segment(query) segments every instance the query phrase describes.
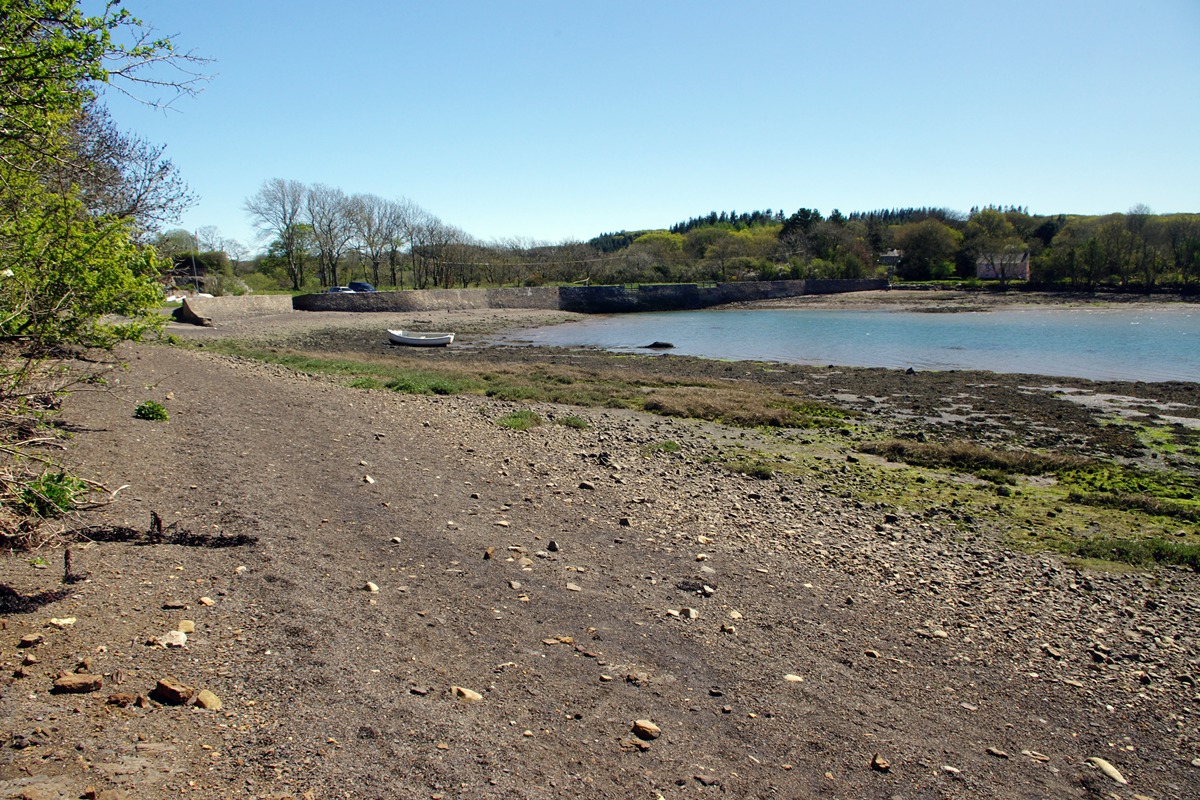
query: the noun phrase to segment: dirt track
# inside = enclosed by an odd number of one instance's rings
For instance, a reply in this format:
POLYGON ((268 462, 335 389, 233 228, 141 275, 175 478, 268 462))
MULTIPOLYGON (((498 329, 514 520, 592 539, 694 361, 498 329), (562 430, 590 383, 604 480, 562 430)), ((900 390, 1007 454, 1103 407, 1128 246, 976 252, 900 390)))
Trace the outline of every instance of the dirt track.
MULTIPOLYGON (((1200 795, 1198 707, 1200 584, 1192 573, 1081 574, 1051 557, 1004 552, 986 532, 853 499, 855 473, 837 462, 818 480, 752 481, 705 462, 716 442, 751 441, 755 434, 616 411, 539 408, 544 417, 569 413, 589 421, 587 430, 551 424, 516 433, 494 423, 515 406, 478 397, 419 397, 359 391, 193 350, 139 346, 115 391, 73 395, 64 414, 77 429, 68 454, 84 473, 122 491, 86 523, 144 529, 155 510, 168 526, 165 543, 103 542, 72 546, 75 569, 89 575, 63 599, 6 615, 0 642, 4 679, 0 796, 79 797, 89 785, 138 797, 690 797, 971 798, 1121 797, 1186 798, 1200 795), (145 707, 109 705, 112 693, 146 696, 167 675, 222 699, 219 712, 152 702, 145 707), (84 660, 105 686, 88 694, 50 694, 53 678, 84 660), (131 409, 143 399, 159 399, 171 410, 169 423, 134 420, 131 409), (153 645, 183 619, 196 623, 184 649, 153 645), (1122 786, 1086 759, 1105 759, 1130 782, 1122 786), (645 718, 661 729, 658 738, 639 738, 633 726, 645 718), (29 632, 46 638, 34 648, 16 649, 29 632), (216 547, 237 535, 255 537, 251 545, 216 547), (64 629, 45 626, 50 617, 78 620, 64 629), (653 451, 670 439, 679 453, 653 451), (170 542, 182 530, 193 546, 170 542)), ((26 600, 59 586, 61 551, 45 551, 46 570, 21 553, 0 561, 0 580, 26 600)), ((293 319, 240 323, 239 334, 296 324, 293 319)), ((231 332, 183 332, 198 339, 231 332)))

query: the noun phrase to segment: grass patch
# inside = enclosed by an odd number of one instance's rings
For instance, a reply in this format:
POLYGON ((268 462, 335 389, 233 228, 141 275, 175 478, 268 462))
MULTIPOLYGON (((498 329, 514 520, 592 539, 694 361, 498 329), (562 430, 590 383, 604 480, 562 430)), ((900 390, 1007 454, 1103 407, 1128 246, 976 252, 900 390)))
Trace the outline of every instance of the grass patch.
POLYGON ((517 431, 525 431, 542 424, 542 418, 536 413, 527 409, 522 409, 506 415, 497 420, 497 424, 504 428, 517 431))
POLYGON ((701 419, 739 427, 818 428, 837 426, 853 414, 837 407, 763 386, 737 381, 664 379, 632 366, 607 369, 584 369, 568 365, 510 366, 483 361, 456 361, 452 366, 422 361, 419 368, 398 365, 406 356, 390 356, 386 361, 369 355, 359 359, 253 345, 245 342, 226 341, 210 344, 210 349, 232 355, 277 364, 300 373, 341 378, 354 388, 384 388, 415 394, 481 394, 498 399, 523 403, 551 403, 584 407, 641 410, 664 416, 701 419))
POLYGON ((586 420, 580 417, 574 415, 556 418, 555 423, 578 430, 586 430, 590 428, 590 423, 586 420))
POLYGON ((134 414, 135 418, 152 421, 165 421, 169 420, 169 414, 166 408, 160 403, 151 400, 147 400, 138 405, 135 409, 134 414))
POLYGON ((648 456, 658 453, 677 453, 681 451, 681 445, 672 439, 643 446, 642 451, 643 455, 648 456))
POLYGON ((738 386, 708 385, 654 387, 646 393, 641 404, 643 410, 664 416, 700 419, 741 427, 812 428, 839 425, 850 414, 835 407, 811 401, 796 400, 768 390, 751 390, 738 386))
POLYGON ((995 450, 964 441, 934 443, 895 439, 882 442, 862 444, 859 451, 884 457, 890 460, 923 467, 949 469, 970 474, 995 482, 1010 482, 1010 475, 1031 475, 1058 474, 1066 470, 1092 466, 1093 462, 1073 456, 1037 453, 1028 451, 995 450))
POLYGON ((1084 558, 1130 564, 1137 566, 1172 565, 1187 567, 1200 572, 1200 544, 1177 542, 1155 537, 1138 539, 1106 537, 1092 537, 1080 543, 1069 552, 1074 555, 1084 558))

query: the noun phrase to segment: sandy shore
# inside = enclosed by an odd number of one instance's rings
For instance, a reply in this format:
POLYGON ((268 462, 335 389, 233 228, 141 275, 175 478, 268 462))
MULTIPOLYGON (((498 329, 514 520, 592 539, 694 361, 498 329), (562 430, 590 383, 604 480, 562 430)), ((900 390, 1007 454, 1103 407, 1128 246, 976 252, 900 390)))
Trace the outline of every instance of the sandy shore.
MULTIPOLYGON (((1196 387, 1055 382, 981 373, 909 375, 881 370, 766 369, 674 357, 616 361, 605 354, 473 346, 490 332, 562 318, 542 312, 447 312, 405 315, 292 314, 171 332, 205 348, 132 347, 105 391, 72 395, 63 414, 75 431, 67 457, 82 473, 118 490, 112 502, 84 516, 92 541, 70 544, 82 581, 60 590, 62 547, 2 559, 4 702, 0 781, 5 796, 80 797, 88 787, 138 797, 674 798, 711 796, 852 798, 1194 797, 1199 786, 1200 581, 1190 571, 1088 571, 1047 553, 1026 554, 1005 544, 1004 516, 947 499, 919 505, 879 494, 878 464, 848 448, 840 431, 751 431, 614 409, 533 405, 545 424, 520 432, 497 424, 521 405, 479 396, 426 397, 358 389, 207 351, 219 337, 249 338, 267 347, 518 369, 644 370, 647 382, 678 375, 776 385, 862 413, 861 424, 937 438, 951 433, 1093 452, 1133 445, 1096 408, 1062 399, 1064 387, 1092 397, 1133 396, 1197 417, 1196 387), (400 354, 378 342, 378 329, 422 324, 464 331, 465 348, 400 354), (787 452, 807 469, 758 481, 722 468, 726 456, 771 447, 787 452), (102 688, 77 694, 50 691, 59 674, 96 675, 102 688), (131 416, 142 399, 163 401, 172 419, 154 424, 131 416), (176 705, 156 685, 168 677, 194 690, 189 704, 176 705), (161 543, 144 537, 152 510, 168 526, 161 543), (201 688, 220 699, 219 711, 195 706, 201 688), (178 628, 191 629, 181 647, 163 645, 178 628)), ((931 494, 943 478, 887 468, 916 482, 909 491, 931 494)))

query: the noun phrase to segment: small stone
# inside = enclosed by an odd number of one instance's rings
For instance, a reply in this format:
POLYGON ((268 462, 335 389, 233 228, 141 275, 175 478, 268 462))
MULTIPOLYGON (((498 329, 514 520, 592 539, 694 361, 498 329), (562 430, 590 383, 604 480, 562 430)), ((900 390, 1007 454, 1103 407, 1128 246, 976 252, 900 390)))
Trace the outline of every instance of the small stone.
POLYGON ((560 547, 557 541, 551 538, 547 545, 547 551, 552 552, 559 552, 560 547))
POLYGON ((21 662, 23 666, 32 666, 38 664, 38 658, 31 653, 26 653, 23 658, 21 662))
POLYGON ((686 607, 679 611, 684 618, 692 620, 697 619, 700 615, 700 613, 696 608, 686 607))
POLYGON ((958 776, 961 774, 961 770, 957 768, 950 765, 943 765, 941 768, 943 772, 944 772, 952 776, 958 776))
POLYGON ((891 766, 889 762, 876 753, 872 758, 870 764, 871 769, 882 773, 886 773, 890 771, 891 766))
POLYGON ((1190 762, 1193 767, 1195 767, 1200 768, 1200 757, 1194 759, 1190 762))
POLYGON ((368 474, 364 476, 363 481, 368 484, 372 484, 376 483, 375 479, 368 474))
POLYGON ((397 545, 402 543, 402 539, 398 536, 394 536, 390 540, 392 544, 397 544, 397 545))
POLYGON ((40 634, 27 634, 21 638, 17 646, 20 648, 30 648, 36 646, 44 641, 44 637, 40 634))
POLYGON ((881 655, 877 650, 869 649, 864 651, 864 655, 870 658, 876 659, 881 657, 881 655))
POLYGON ((483 560, 491 560, 494 556, 494 547, 487 547, 484 551, 483 556, 483 560))
POLYGON ((1090 757, 1086 760, 1117 783, 1126 786, 1128 782, 1116 767, 1106 760, 1098 757, 1090 757))
POLYGON ((195 689, 171 678, 165 678, 158 681, 154 690, 151 694, 154 699, 165 704, 174 705, 182 705, 188 702, 195 693, 195 689))
POLYGON ((508 582, 510 589, 517 590, 522 588, 521 582, 516 580, 511 580, 508 582))
POLYGON ((74 617, 68 617, 66 618, 52 618, 48 620, 47 625, 58 629, 62 629, 74 626, 78 619, 74 617))
POLYGON ((594 484, 588 481, 580 481, 578 488, 591 491, 596 489, 594 484))
POLYGON ((162 604, 162 608, 165 610, 180 610, 188 608, 186 604, 182 602, 171 600, 173 601, 167 601, 162 604))
POLYGON ((222 709, 222 701, 215 694, 205 688, 196 694, 195 704, 200 708, 209 710, 218 711, 222 709))
POLYGON ((1027 750, 1021 750, 1022 754, 1035 761, 1043 763, 1050 761, 1050 757, 1037 751, 1027 750))
POLYGON ((248 568, 244 565, 240 565, 234 569, 236 575, 243 575, 248 572, 248 568))
POLYGON ((164 647, 171 648, 181 648, 187 645, 187 635, 184 631, 174 630, 168 632, 162 636, 157 638, 157 643, 164 647))
POLYGON ((733 610, 729 612, 729 617, 735 620, 739 620, 743 619, 743 615, 737 610, 733 610))
POLYGON ((451 686, 452 693, 457 697, 468 702, 478 702, 483 700, 482 694, 468 688, 457 686, 451 686))
POLYGON ((641 739, 646 740, 651 740, 658 739, 661 735, 661 728, 649 719, 639 719, 634 722, 632 727, 633 733, 641 739))
POLYGON ((363 586, 364 590, 370 593, 379 593, 379 586, 373 582, 369 581, 363 586))
POLYGON ((788 682, 799 683, 804 681, 804 677, 794 674, 788 674, 784 676, 784 680, 788 682))
POLYGON ((206 596, 199 598, 199 603, 204 606, 211 606, 215 605, 215 601, 210 597, 206 596))
POLYGON ((698 553, 695 557, 696 562, 702 562, 708 560, 708 555, 704 553, 698 553))
POLYGON ((998 758, 1006 759, 1010 758, 1009 754, 1003 750, 990 745, 986 750, 988 754, 998 758))
POLYGON ((125 693, 115 693, 108 696, 107 703, 110 705, 114 705, 123 708, 133 704, 136 700, 135 696, 125 693))
POLYGON ((103 682, 102 675, 76 674, 72 673, 58 678, 54 682, 52 691, 60 693, 86 693, 99 690, 103 682))
POLYGON ((576 592, 581 591, 581 587, 574 583, 568 582, 565 588, 569 591, 574 591, 576 592))
POLYGON ((195 632, 195 622, 191 620, 180 620, 177 626, 177 630, 185 634, 191 634, 195 632))

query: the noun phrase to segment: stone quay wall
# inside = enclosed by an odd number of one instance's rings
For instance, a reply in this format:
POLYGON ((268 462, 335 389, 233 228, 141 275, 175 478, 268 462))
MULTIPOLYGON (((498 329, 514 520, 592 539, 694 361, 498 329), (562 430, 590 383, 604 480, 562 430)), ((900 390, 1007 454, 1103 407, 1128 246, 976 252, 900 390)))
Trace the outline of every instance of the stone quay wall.
POLYGON ((614 313, 698 309, 733 303, 795 296, 883 289, 887 287, 886 280, 851 280, 812 279, 806 280, 760 281, 707 284, 650 284, 631 286, 585 286, 389 291, 371 293, 319 294, 300 295, 291 299, 295 310, 316 311, 422 311, 463 309, 510 308, 560 310, 582 313, 614 313))

